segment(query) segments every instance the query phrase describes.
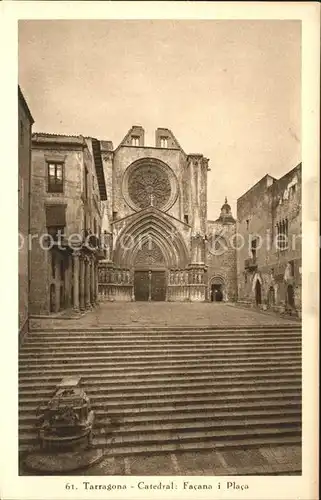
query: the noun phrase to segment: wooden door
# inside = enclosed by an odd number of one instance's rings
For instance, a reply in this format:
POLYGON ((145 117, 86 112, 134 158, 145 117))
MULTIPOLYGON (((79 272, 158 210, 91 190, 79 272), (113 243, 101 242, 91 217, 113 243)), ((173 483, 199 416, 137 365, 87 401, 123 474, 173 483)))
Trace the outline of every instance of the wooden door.
POLYGON ((165 271, 152 271, 151 278, 151 300, 156 301, 165 301, 166 297, 166 278, 165 271))
POLYGON ((134 276, 134 288, 135 300, 138 301, 148 301, 149 297, 149 272, 147 271, 135 271, 134 276))

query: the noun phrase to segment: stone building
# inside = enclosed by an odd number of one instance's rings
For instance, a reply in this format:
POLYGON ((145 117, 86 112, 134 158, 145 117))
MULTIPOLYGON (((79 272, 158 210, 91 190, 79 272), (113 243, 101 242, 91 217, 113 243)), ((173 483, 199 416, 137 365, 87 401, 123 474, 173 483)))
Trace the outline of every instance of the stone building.
POLYGON ((229 206, 225 204, 220 218, 214 222, 207 222, 207 186, 208 160, 201 154, 186 154, 171 131, 165 127, 156 129, 154 146, 145 146, 144 129, 140 126, 133 126, 114 151, 110 142, 100 141, 107 189, 107 198, 104 222, 105 241, 107 248, 106 259, 99 265, 99 294, 101 300, 199 301, 210 300, 215 290, 224 289, 224 300, 235 299, 236 279, 235 255, 215 256, 208 250, 208 229, 231 234, 235 229, 235 222, 231 215, 229 206))
POLYGON ((237 200, 237 230, 238 234, 237 267, 238 298, 240 302, 256 305, 264 309, 271 308, 280 312, 288 311, 293 314, 301 315, 301 178, 301 163, 280 179, 276 179, 269 175, 265 176, 247 192, 237 200))
POLYGON ((225 198, 225 203, 223 204, 219 218, 214 221, 208 221, 207 240, 207 260, 208 292, 208 300, 215 301, 236 301, 237 296, 236 269, 236 253, 235 246, 236 220, 233 218, 230 206, 225 198))
POLYGON ((18 191, 18 211, 19 241, 19 257, 18 261, 19 275, 19 338, 22 339, 23 335, 28 331, 29 295, 30 267, 28 244, 29 224, 29 205, 30 187, 31 165, 31 144, 32 126, 34 121, 20 87, 18 85, 18 176, 19 180, 18 191))
POLYGON ((99 141, 81 136, 70 136, 36 133, 32 137, 31 221, 31 270, 30 311, 33 315, 55 313, 72 307, 77 311, 91 308, 97 300, 98 290, 97 272, 100 253, 99 236, 102 227, 103 205, 106 199, 106 188, 99 141))

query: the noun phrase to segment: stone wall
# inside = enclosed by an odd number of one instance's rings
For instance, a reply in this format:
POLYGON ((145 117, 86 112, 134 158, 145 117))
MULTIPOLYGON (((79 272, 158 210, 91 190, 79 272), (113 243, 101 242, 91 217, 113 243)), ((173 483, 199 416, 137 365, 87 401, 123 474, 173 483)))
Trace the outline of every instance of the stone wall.
POLYGON ((236 227, 236 223, 224 224, 220 222, 208 221, 208 228, 207 257, 206 261, 207 269, 207 281, 208 285, 207 298, 211 301, 211 286, 216 278, 222 278, 224 285, 224 301, 234 302, 237 298, 237 282, 235 241, 236 227))
POLYGON ((301 246, 300 242, 301 234, 301 165, 298 165, 280 179, 275 179, 267 175, 237 201, 237 231, 244 243, 243 247, 237 251, 237 267, 238 297, 239 301, 264 308, 272 308, 279 311, 283 311, 288 308, 288 286, 294 287, 294 299, 296 312, 300 314, 301 306, 301 246), (288 248, 281 248, 277 226, 280 221, 287 221, 288 235, 288 248), (255 237, 259 244, 254 261, 251 249, 251 241, 255 237), (261 288, 261 304, 257 304, 256 287, 261 288))
POLYGON ((57 272, 53 273, 53 252, 41 247, 45 240, 44 236, 48 232, 46 222, 46 206, 61 204, 66 207, 66 224, 64 232, 67 239, 74 235, 78 242, 84 235, 86 215, 86 230, 98 234, 102 224, 101 205, 95 168, 92 155, 90 138, 57 136, 46 134, 34 134, 33 140, 32 159, 33 171, 31 189, 31 232, 33 236, 31 250, 31 280, 30 301, 32 314, 48 314, 50 310, 50 286, 54 284, 56 291, 56 300, 55 313, 62 308, 59 292, 63 284, 65 292, 64 308, 71 307, 72 279, 72 263, 71 256, 66 255, 66 251, 55 252, 54 263, 57 272), (48 193, 47 162, 59 161, 63 162, 64 167, 63 173, 64 177, 62 193, 48 193), (84 183, 85 167, 87 168, 88 196, 84 193, 84 183), (61 261, 64 261, 65 273, 60 273, 61 261))
MULTIPOLYGON (((120 146, 114 153, 113 161, 112 200, 110 200, 112 206, 113 220, 120 219, 134 213, 134 211, 126 202, 122 192, 124 174, 127 168, 135 161, 142 158, 154 158, 162 161, 168 165, 173 171, 176 176, 178 183, 178 196, 176 201, 172 207, 168 210, 169 214, 181 220, 183 219, 182 186, 182 176, 184 172, 184 162, 181 152, 178 150, 155 148, 148 148, 129 146, 120 146)), ((107 178, 107 185, 110 181, 107 178)))
POLYGON ((29 297, 30 264, 29 260, 30 256, 28 248, 29 222, 29 202, 30 186, 31 164, 31 133, 33 121, 26 103, 19 88, 18 99, 18 162, 19 166, 18 191, 18 205, 19 247, 18 272, 19 278, 19 335, 21 338, 28 329, 29 297))

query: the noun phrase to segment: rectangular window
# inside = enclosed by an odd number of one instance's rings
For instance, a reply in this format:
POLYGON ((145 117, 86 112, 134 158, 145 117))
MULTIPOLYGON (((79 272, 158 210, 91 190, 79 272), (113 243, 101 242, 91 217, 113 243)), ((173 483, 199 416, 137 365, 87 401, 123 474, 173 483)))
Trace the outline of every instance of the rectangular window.
POLYGON ((184 221, 187 225, 189 222, 189 220, 188 215, 185 214, 184 217, 184 221))
POLYGON ((118 214, 115 210, 113 213, 113 220, 117 219, 117 214, 118 214))
POLYGON ((257 239, 255 238, 254 237, 251 241, 251 249, 252 257, 254 261, 256 260, 257 252, 257 239))
POLYGON ((94 234, 97 235, 97 225, 96 218, 94 218, 93 222, 94 230, 94 234))
POLYGON ((63 164, 59 163, 49 163, 48 166, 48 192, 55 193, 62 193, 63 191, 63 164))
POLYGON ((288 218, 277 223, 277 246, 278 250, 284 250, 288 249, 288 233, 289 235, 288 218))
POLYGON ((161 148, 167 148, 168 146, 168 138, 166 137, 162 137, 161 136, 160 141, 161 148))

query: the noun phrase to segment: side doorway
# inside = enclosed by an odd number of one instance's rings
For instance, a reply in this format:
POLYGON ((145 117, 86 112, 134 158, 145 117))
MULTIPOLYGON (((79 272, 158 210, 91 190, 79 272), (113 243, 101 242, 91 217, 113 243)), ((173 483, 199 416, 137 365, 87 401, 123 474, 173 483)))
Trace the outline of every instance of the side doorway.
POLYGON ((255 301, 257 306, 259 306, 262 302, 262 297, 261 284, 259 280, 257 279, 255 287, 255 301))
POLYGON ((221 284, 212 284, 211 287, 211 301, 214 302, 219 302, 223 301, 223 285, 221 284))

